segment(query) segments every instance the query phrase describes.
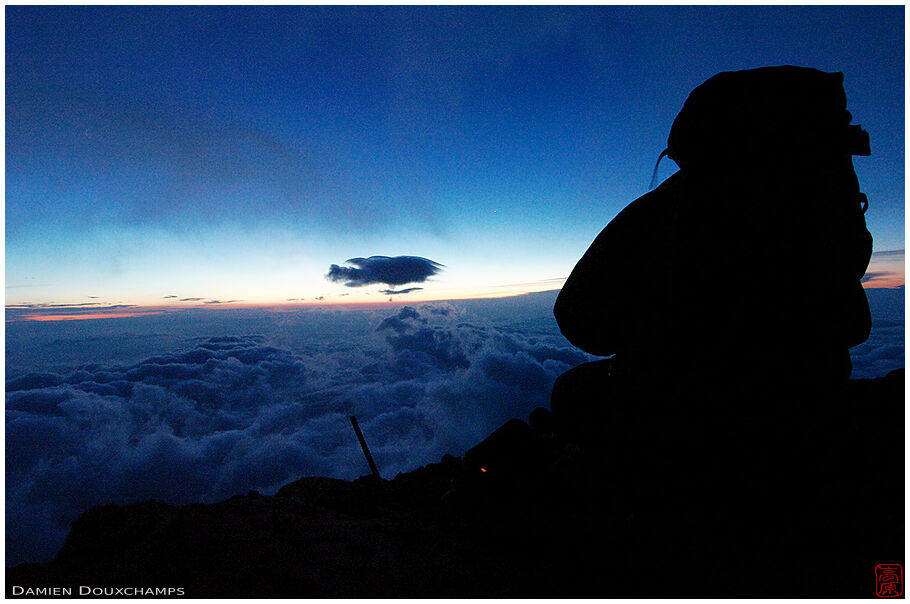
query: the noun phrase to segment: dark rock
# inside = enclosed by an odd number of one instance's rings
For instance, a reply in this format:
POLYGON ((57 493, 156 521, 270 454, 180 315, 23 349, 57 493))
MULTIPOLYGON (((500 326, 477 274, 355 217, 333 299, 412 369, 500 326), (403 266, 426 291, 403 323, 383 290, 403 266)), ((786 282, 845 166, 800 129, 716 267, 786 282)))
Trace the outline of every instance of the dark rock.
MULTIPOLYGON (((93 508, 79 518, 55 560, 45 565, 28 564, 7 569, 7 597, 12 586, 176 586, 192 597, 560 597, 775 596, 798 595, 868 597, 875 563, 903 560, 903 487, 903 410, 903 369, 878 380, 851 380, 848 390, 853 429, 836 437, 850 453, 818 466, 830 450, 820 436, 806 439, 806 449, 821 447, 816 466, 795 473, 821 492, 813 496, 791 481, 792 497, 766 497, 766 482, 776 480, 773 472, 756 472, 728 481, 730 490, 709 501, 699 495, 709 470, 692 467, 685 472, 655 474, 653 484, 623 481, 600 455, 563 447, 545 448, 543 436, 521 420, 509 422, 472 450, 463 462, 453 457, 383 481, 370 476, 352 482, 311 476, 288 484, 273 496, 239 495, 217 504, 173 506, 158 502, 93 508), (488 466, 521 478, 500 477, 485 483, 471 479, 469 469, 488 466), (628 488, 646 488, 648 505, 628 488), (806 510, 805 501, 820 504, 806 510)), ((763 435, 774 446, 780 442, 774 430, 763 435)))

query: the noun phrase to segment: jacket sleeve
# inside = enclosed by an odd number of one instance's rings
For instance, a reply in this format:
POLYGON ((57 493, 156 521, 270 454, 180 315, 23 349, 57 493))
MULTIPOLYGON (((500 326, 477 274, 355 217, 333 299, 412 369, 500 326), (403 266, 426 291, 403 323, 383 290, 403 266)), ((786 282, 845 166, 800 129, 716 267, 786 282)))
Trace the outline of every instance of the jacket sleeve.
POLYGON ((648 325, 654 322, 656 310, 654 302, 661 294, 661 275, 667 271, 665 264, 670 253, 668 242, 678 197, 684 184, 678 171, 658 187, 629 204, 603 229, 576 265, 557 298, 554 313, 561 331, 570 342, 588 353, 600 356, 609 356, 635 346, 649 343, 648 325))
POLYGON ((598 236, 575 266, 557 298, 554 310, 555 317, 562 333, 572 344, 589 353, 600 356, 608 356, 615 353, 617 344, 621 336, 615 326, 616 318, 623 315, 618 284, 623 281, 621 259, 627 255, 622 253, 621 230, 616 221, 622 222, 618 215, 598 236))

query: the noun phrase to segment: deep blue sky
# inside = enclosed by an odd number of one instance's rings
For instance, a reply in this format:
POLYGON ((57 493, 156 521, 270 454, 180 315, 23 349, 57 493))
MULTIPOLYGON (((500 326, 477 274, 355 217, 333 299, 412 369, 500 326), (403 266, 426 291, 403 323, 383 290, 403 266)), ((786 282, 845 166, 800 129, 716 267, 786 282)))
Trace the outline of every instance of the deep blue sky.
MULTIPOLYGON (((157 304, 186 298, 263 303, 324 297, 325 301, 379 298, 379 286, 351 289, 324 279, 330 264, 373 255, 419 255, 446 267, 412 297, 440 298, 558 287, 594 236, 625 205, 644 192, 673 120, 691 89, 720 71, 790 63, 844 73, 849 109, 871 136, 873 155, 854 162, 871 207, 867 216, 877 252, 904 249, 904 7, 244 7, 6 7, 6 12, 6 295, 8 304, 157 304)), ((666 159, 660 175, 669 176, 674 165, 666 159)))

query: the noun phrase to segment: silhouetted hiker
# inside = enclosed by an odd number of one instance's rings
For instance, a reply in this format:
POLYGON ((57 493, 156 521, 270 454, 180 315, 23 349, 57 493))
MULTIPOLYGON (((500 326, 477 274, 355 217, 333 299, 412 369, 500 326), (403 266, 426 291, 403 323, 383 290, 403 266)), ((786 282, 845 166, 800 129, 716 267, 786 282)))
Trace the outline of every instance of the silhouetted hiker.
POLYGON ((562 332, 573 344, 595 355, 616 355, 613 368, 651 379, 698 377, 711 380, 732 370, 759 377, 795 375, 802 379, 847 379, 850 369, 848 348, 866 340, 870 326, 869 311, 860 282, 870 259, 872 241, 863 217, 865 203, 852 165, 851 154, 869 155, 868 136, 857 126, 851 126, 840 74, 788 66, 720 73, 693 90, 670 130, 666 154, 682 168, 661 186, 630 204, 604 229, 575 267, 556 302, 555 314, 562 332))
POLYGON ((665 152, 681 169, 657 188, 630 204, 606 226, 576 266, 557 299, 554 313, 565 337, 589 353, 613 358, 575 368, 557 379, 551 402, 554 423, 561 437, 602 458, 616 491, 628 495, 628 512, 640 518, 636 542, 669 555, 681 580, 701 590, 719 571, 710 565, 744 566, 752 573, 793 589, 804 579, 779 558, 797 555, 800 539, 820 539, 839 501, 818 499, 820 490, 833 484, 850 453, 841 450, 850 437, 849 406, 841 395, 851 371, 848 349, 866 340, 872 323, 861 280, 871 256, 872 240, 864 221, 866 198, 861 193, 850 155, 869 155, 868 134, 851 124, 841 74, 786 66, 720 73, 693 90, 673 124, 665 152))

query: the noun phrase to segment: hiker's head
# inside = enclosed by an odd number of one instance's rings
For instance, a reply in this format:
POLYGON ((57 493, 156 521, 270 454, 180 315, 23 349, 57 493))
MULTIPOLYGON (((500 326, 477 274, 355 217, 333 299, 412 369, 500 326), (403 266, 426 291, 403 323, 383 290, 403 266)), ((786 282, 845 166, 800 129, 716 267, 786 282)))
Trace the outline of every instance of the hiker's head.
POLYGON ((859 126, 850 126, 851 116, 846 107, 842 73, 827 73, 811 68, 782 66, 721 73, 711 78, 693 90, 673 124, 668 141, 667 155, 685 171, 719 175, 736 167, 753 165, 761 168, 792 162, 817 164, 840 158, 846 160, 852 155, 869 155, 868 136, 859 126))

